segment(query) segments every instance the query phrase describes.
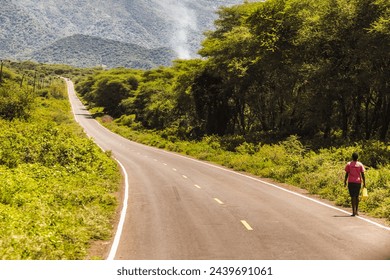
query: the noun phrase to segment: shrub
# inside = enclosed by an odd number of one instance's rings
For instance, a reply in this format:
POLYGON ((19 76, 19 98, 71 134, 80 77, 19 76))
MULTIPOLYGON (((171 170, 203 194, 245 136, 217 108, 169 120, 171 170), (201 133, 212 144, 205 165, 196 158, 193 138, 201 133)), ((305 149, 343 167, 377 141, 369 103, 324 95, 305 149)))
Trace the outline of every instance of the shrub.
MULTIPOLYGON (((164 138, 164 147, 169 150, 186 154, 201 159, 215 162, 239 171, 249 172, 256 175, 295 185, 321 197, 333 201, 338 205, 346 207, 351 205, 348 190, 343 186, 344 174, 344 169, 346 162, 351 160, 352 153, 356 151, 361 155, 361 161, 365 159, 365 151, 361 145, 357 145, 339 148, 320 149, 319 151, 311 151, 306 149, 295 135, 277 144, 252 144, 244 141, 238 145, 240 138, 231 146, 226 143, 227 138, 216 136, 206 136, 200 141, 195 142, 181 141, 175 137, 175 142, 168 142, 170 134, 166 129, 159 139, 155 132, 145 130, 141 133, 125 127, 106 125, 115 131, 134 140, 155 145, 164 138), (225 149, 235 146, 235 152, 225 149)), ((388 165, 375 168, 368 167, 366 172, 367 184, 369 191, 369 198, 361 203, 361 210, 365 211, 370 214, 390 220, 389 212, 390 182, 390 168, 388 165)))
POLYGON ((99 239, 108 239, 111 234, 111 222, 117 203, 114 196, 120 181, 120 174, 115 162, 89 139, 85 137, 80 128, 74 123, 70 113, 70 108, 66 99, 54 99, 48 95, 47 99, 39 98, 35 100, 36 107, 31 110, 29 120, 18 119, 8 120, 0 119, 0 259, 82 259, 86 258, 91 241, 99 239))
POLYGON ((366 164, 368 166, 372 166, 370 167, 376 168, 381 165, 383 166, 389 164, 390 164, 390 146, 382 142, 378 141, 368 141, 364 143, 363 142, 362 153, 361 158, 358 160, 360 160, 366 164))
POLYGON ((34 102, 34 96, 31 94, 23 90, 18 87, 10 86, 11 85, 0 86, 0 118, 8 120, 12 120, 18 118, 25 119, 29 117, 30 110, 32 109, 34 102))
POLYGON ((118 119, 115 120, 115 122, 125 126, 131 127, 135 122, 136 116, 137 115, 134 114, 130 115, 123 115, 118 119))

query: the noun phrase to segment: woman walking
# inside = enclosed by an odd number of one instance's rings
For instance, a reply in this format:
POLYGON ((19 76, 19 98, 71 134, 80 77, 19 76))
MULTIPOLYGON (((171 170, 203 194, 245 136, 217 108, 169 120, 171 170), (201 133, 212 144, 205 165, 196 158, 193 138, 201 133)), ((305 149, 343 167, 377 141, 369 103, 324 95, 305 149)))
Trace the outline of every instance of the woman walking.
POLYGON ((364 188, 366 184, 365 181, 365 174, 364 176, 365 169, 362 163, 358 161, 358 154, 353 152, 352 157, 352 161, 347 164, 345 168, 346 172, 344 182, 344 186, 347 186, 347 179, 348 181, 348 187, 349 193, 351 197, 352 209, 352 216, 358 215, 359 195, 362 181, 364 188))

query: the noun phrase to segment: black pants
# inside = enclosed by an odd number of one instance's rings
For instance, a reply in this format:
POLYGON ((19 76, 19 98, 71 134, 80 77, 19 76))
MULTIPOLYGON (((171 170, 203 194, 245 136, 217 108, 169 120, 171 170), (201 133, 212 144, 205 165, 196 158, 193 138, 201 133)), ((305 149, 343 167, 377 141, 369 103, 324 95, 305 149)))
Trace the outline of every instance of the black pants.
POLYGON ((350 196, 353 197, 358 197, 360 193, 361 185, 361 183, 353 183, 349 182, 348 184, 348 188, 350 196))
POLYGON ((351 197, 352 211, 352 216, 358 215, 359 197, 359 195, 361 187, 361 183, 348 183, 348 187, 349 193, 351 197))

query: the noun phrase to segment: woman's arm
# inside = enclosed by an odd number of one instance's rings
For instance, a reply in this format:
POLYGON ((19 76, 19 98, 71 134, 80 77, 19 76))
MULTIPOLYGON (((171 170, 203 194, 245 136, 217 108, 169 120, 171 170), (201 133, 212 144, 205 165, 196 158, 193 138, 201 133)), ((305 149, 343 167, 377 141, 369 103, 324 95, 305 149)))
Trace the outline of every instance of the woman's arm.
POLYGON ((363 183, 363 186, 366 187, 365 177, 365 173, 363 172, 361 172, 362 179, 363 183))
POLYGON ((348 185, 347 184, 348 175, 349 175, 347 171, 345 174, 344 182, 344 186, 348 185))

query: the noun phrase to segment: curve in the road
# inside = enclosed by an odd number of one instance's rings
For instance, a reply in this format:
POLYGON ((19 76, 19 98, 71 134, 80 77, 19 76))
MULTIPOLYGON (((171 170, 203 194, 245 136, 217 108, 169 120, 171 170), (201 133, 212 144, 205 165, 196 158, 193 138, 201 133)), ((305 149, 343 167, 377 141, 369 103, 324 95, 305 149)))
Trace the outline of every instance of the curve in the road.
POLYGON ((107 259, 294 259, 381 259, 390 257, 390 228, 363 217, 349 218, 349 212, 331 205, 263 180, 216 165, 132 142, 109 131, 88 116, 88 112, 76 97, 72 82, 67 80, 69 97, 76 120, 103 150, 111 150, 125 177, 125 193, 118 225, 112 246, 107 259))

